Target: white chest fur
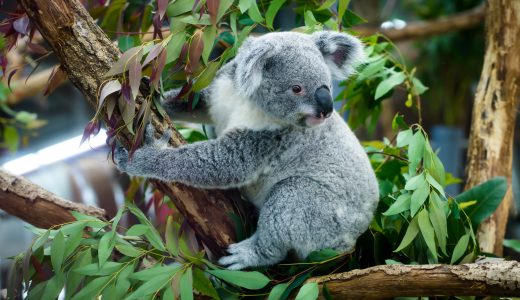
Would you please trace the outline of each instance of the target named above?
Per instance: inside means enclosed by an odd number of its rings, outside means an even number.
[[[240,128],[246,128],[255,130],[268,129],[275,129],[280,127],[277,121],[270,117],[257,106],[249,99],[239,94],[236,90],[232,80],[228,77],[222,76],[215,81],[211,90],[209,105],[209,110],[212,120],[215,122],[217,135],[221,135],[233,129]]]

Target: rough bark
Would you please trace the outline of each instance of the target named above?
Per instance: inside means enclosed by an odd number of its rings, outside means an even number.
[[[83,205],[65,200],[50,192],[36,185],[21,177],[10,174],[0,169],[0,208],[10,214],[18,217],[28,223],[41,228],[48,228],[69,222],[76,221],[70,212],[74,211],[104,219],[106,219],[106,215],[104,210],[99,208]]]
[[[369,35],[377,33],[381,33],[392,41],[394,42],[415,39],[444,34],[451,32],[458,31],[474,27],[482,22],[486,11],[484,5],[481,5],[470,10],[457,14],[429,21],[417,21],[408,23],[403,29],[385,29],[378,27],[355,26],[351,29],[363,35]]]
[[[495,176],[503,176],[507,177],[509,185],[507,192],[501,204],[493,215],[480,226],[478,237],[480,244],[481,250],[501,255],[503,249],[502,244],[512,199],[512,190],[511,186],[512,174],[513,142],[515,122],[520,95],[520,31],[520,1],[492,0],[487,2],[486,25],[486,49],[481,77],[477,90],[474,103],[468,151],[467,177],[466,190]]]
[[[79,0],[18,0],[21,5],[55,53],[59,60],[70,81],[80,90],[91,105],[97,106],[97,94],[104,80],[103,76],[118,58],[120,54],[118,49],[95,23]],[[169,196],[201,239],[214,254],[223,254],[223,248],[234,241],[235,235],[233,224],[229,217],[230,213],[240,214],[235,203],[232,199],[237,199],[236,193],[217,190],[201,190],[178,184],[152,182],[163,192]],[[158,135],[163,133],[166,129],[173,128],[170,119],[161,120],[156,113],[152,113],[151,121]],[[133,137],[127,131],[120,131],[117,136],[124,146],[128,146]],[[169,143],[173,146],[179,146],[185,143],[180,134],[175,130]],[[141,103],[142,98],[137,98],[137,104]]]
[[[319,277],[311,278],[306,282],[317,282],[321,288],[325,283],[333,299],[375,299],[411,296],[505,296],[520,297],[520,263],[515,261],[477,263],[460,265],[386,265]]]

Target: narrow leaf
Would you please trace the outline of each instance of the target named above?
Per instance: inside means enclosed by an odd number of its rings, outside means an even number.
[[[266,276],[259,272],[232,271],[228,270],[207,270],[207,272],[229,283],[242,287],[249,289],[254,290],[260,289],[266,286],[270,281]]]
[[[414,217],[410,223],[408,227],[404,237],[400,244],[394,251],[395,252],[401,251],[401,250],[405,248],[414,240],[417,235],[419,231],[419,229],[417,217]]]
[[[61,231],[59,231],[54,238],[54,239],[51,245],[51,261],[53,269],[56,272],[61,272],[61,266],[64,259],[65,247],[65,240],[64,236]]]
[[[318,284],[315,282],[310,282],[312,283],[307,283],[302,286],[299,291],[296,297],[296,300],[314,300],[318,298],[319,292]]]
[[[467,249],[469,242],[470,237],[469,234],[466,234],[460,238],[455,247],[453,251],[452,257],[450,263],[453,264],[460,258],[463,256]]]
[[[418,224],[422,235],[426,243],[428,248],[433,255],[433,257],[437,258],[437,252],[436,248],[434,230],[432,225],[430,222],[428,210],[424,209],[418,213]]]
[[[98,109],[101,109],[105,100],[105,98],[109,95],[113,93],[121,90],[121,85],[119,81],[117,80],[111,80],[104,85],[101,91],[98,103]]]

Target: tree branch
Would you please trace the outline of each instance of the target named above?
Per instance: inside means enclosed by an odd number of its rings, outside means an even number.
[[[96,24],[78,0],[19,0],[22,7],[37,27],[60,61],[63,69],[67,74],[70,81],[82,92],[89,103],[96,108],[98,91],[103,83],[103,77],[120,55],[120,51]],[[232,191],[210,190],[200,190],[180,184],[165,183],[153,181],[154,185],[171,198],[176,206],[197,234],[211,251],[218,255],[222,255],[226,246],[235,241],[235,232],[233,223],[229,216],[233,213],[241,215],[238,209],[239,193]],[[167,118],[163,120],[159,118],[159,114],[152,112],[151,121],[158,135],[173,127],[171,121]],[[117,136],[123,145],[128,147],[134,138],[127,130],[120,130]],[[173,146],[179,146],[186,143],[178,132],[175,130],[169,143]],[[144,98],[140,97],[136,100],[138,109]],[[106,114],[102,114],[107,122]]]
[[[415,39],[444,34],[451,32],[458,31],[474,27],[481,23],[484,19],[486,10],[484,5],[480,5],[472,9],[458,14],[429,21],[417,21],[408,23],[403,29],[385,29],[378,27],[355,26],[351,29],[365,36],[379,33],[385,36],[394,42]]]
[[[0,208],[10,214],[18,217],[28,223],[41,228],[48,228],[69,222],[76,221],[70,212],[75,211],[88,215],[94,216],[102,219],[106,219],[106,214],[103,209],[67,201],[21,177],[10,174],[0,168]]]
[[[321,288],[325,283],[333,299],[371,299],[390,298],[404,296],[504,296],[520,297],[520,263],[515,261],[500,261],[457,265],[383,265],[360,270],[355,270],[348,272],[312,278],[306,282],[317,282]]]

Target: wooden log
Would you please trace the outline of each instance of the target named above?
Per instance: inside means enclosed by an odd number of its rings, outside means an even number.
[[[0,208],[10,214],[18,217],[28,223],[41,228],[48,228],[74,221],[76,219],[72,216],[71,211],[76,211],[80,213],[97,217],[102,219],[106,219],[106,214],[103,209],[72,202],[65,200],[54,194],[27,180],[22,177],[13,175],[1,169],[0,170]]]
[[[410,296],[503,296],[520,297],[520,263],[516,261],[498,261],[494,262],[477,263],[458,265],[383,265],[360,270],[354,270],[349,272],[311,278],[306,282],[317,282],[321,288],[326,285],[333,299],[377,299]]]

